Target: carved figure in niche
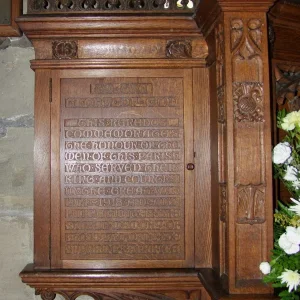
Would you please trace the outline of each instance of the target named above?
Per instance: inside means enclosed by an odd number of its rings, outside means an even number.
[[[237,210],[237,223],[244,224],[248,224],[265,223],[265,189],[263,185],[238,185],[237,188],[238,197]]]
[[[279,109],[285,108],[289,111],[298,111],[300,108],[300,66],[294,66],[286,64],[281,64],[283,65],[278,64],[275,68],[276,90],[276,101],[279,106]]]
[[[245,82],[241,83],[233,83],[233,91],[234,109],[235,121],[242,122],[246,121],[251,122],[264,122],[263,109],[263,88],[261,83]]]

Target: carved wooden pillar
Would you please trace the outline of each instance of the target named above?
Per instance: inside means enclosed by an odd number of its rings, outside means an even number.
[[[209,52],[211,103],[217,103],[218,117],[218,132],[219,170],[218,174],[219,188],[219,197],[212,206],[219,207],[219,213],[213,212],[213,234],[213,240],[219,239],[219,243],[215,241],[217,251],[213,251],[212,263],[215,270],[220,273],[223,283],[227,287],[230,294],[269,294],[272,290],[261,282],[262,275],[259,270],[260,262],[268,260],[273,243],[272,232],[273,223],[272,213],[271,136],[269,77],[267,26],[266,14],[273,1],[236,1],[216,0],[200,3],[197,19],[198,23],[204,34],[209,46]],[[204,281],[206,276],[204,271],[203,276]]]
[[[294,0],[285,1],[281,0],[276,2],[269,13],[270,29],[270,38],[272,61],[272,73],[273,95],[272,100],[273,119],[276,120],[276,115],[278,110],[284,108],[288,111],[296,111],[300,109],[300,45],[299,41],[300,37],[300,25],[299,21],[300,15],[300,3]],[[289,202],[290,194],[282,184],[283,183],[278,183],[278,189],[276,189],[276,198],[286,202]],[[281,140],[284,135],[282,131],[277,130],[276,122],[273,122],[274,138],[274,144]]]

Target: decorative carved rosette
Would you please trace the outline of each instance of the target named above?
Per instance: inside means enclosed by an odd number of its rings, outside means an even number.
[[[166,56],[169,58],[180,59],[191,58],[192,56],[192,48],[191,41],[183,41],[180,40],[176,41],[170,41],[167,43],[166,50]]]
[[[36,289],[35,292],[36,295],[40,295],[43,300],[54,300],[56,297],[56,293],[48,289]]]
[[[240,83],[236,81],[233,85],[234,114],[236,122],[264,122],[263,101],[263,88],[261,83],[257,82],[244,82]]]
[[[77,58],[78,54],[78,46],[76,41],[67,41],[64,40],[60,41],[53,41],[52,44],[52,49],[53,59],[58,59],[62,60],[67,59],[72,59]]]

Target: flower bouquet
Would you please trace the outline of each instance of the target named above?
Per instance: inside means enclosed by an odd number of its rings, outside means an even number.
[[[289,205],[278,202],[278,208],[275,212],[274,217],[274,247],[272,257],[270,262],[262,262],[260,265],[260,270],[265,275],[263,280],[267,283],[271,283],[280,298],[285,300],[300,299],[300,218],[300,125],[300,111],[288,113],[288,115],[284,109],[278,113],[277,120],[277,127],[287,132],[282,142],[276,145],[273,150],[273,156],[274,176],[280,180],[285,186],[292,196],[291,200],[293,204]]]

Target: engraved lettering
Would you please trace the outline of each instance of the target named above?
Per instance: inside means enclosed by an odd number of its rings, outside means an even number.
[[[180,174],[164,174],[162,175],[111,175],[107,176],[95,175],[65,175],[65,183],[68,184],[130,184],[153,184],[180,183]]]
[[[109,186],[101,187],[91,187],[85,186],[76,187],[70,186],[72,187],[65,187],[64,191],[66,196],[101,196],[105,195],[107,196],[112,195],[110,196],[119,195],[129,196],[138,195],[179,195],[180,193],[180,188],[177,186],[117,186],[107,187]]]
[[[121,95],[128,94],[132,94],[136,95],[143,94],[147,95],[148,94],[152,94],[153,88],[152,84],[150,83],[114,83],[102,82],[104,83],[96,84],[91,84],[91,93],[94,94],[123,94]]]
[[[91,129],[87,130],[79,129],[72,130],[65,130],[65,138],[90,138],[88,139],[96,138],[179,138],[180,134],[179,130],[171,129],[140,129],[142,130],[134,129],[123,129],[105,130]]]
[[[120,97],[86,98],[65,98],[66,108],[99,108],[120,107],[179,107],[179,100],[175,97],[169,96],[161,97]]]
[[[151,221],[147,220],[139,220],[129,221],[125,220],[123,221],[87,221],[81,222],[67,221],[65,225],[65,230],[125,230],[180,230],[182,225],[181,226],[181,221],[177,220],[155,220]]]
[[[104,242],[108,243],[121,242],[126,243],[131,242],[175,242],[180,241],[181,237],[180,233],[163,232],[159,231],[160,232],[154,232],[148,233],[150,232],[117,233],[99,233],[95,232],[85,233],[66,233],[65,238],[66,242]]]
[[[180,160],[181,156],[180,157],[180,152],[65,152],[65,160],[68,161],[81,161],[79,162],[88,161],[142,161],[147,160],[145,161],[150,161],[154,160],[155,161],[160,160],[158,161],[166,160],[164,161],[171,160]]]
[[[181,212],[177,209],[126,209],[128,210],[120,209],[89,209],[68,209],[66,215],[66,217],[71,219],[76,218],[88,218],[86,219],[95,218],[102,218],[100,219],[109,218],[177,218],[181,217]]]
[[[174,149],[181,149],[181,143],[178,141],[65,141],[65,149],[70,150],[145,150]]]
[[[67,127],[179,127],[179,119],[174,118],[168,119],[162,118],[158,119],[144,118],[138,118],[116,119],[112,119],[108,118],[104,119],[92,118],[94,119],[86,118],[87,119],[81,118],[83,119],[68,119],[64,120],[64,126]]]
[[[179,172],[181,168],[180,164],[162,163],[160,164],[142,163],[97,163],[93,164],[83,163],[65,163],[65,172],[72,173],[88,173],[95,172],[108,173],[112,172],[116,173],[135,172],[145,172],[149,173],[156,172]]]
[[[134,244],[130,244],[122,245],[124,244],[114,245],[97,245],[89,244],[85,245],[79,244],[68,244],[65,249],[66,254],[178,254],[181,250],[181,246],[177,244],[166,245],[162,244],[155,244],[147,245],[139,244],[141,245]]]
[[[160,77],[143,78],[110,77],[106,78],[61,78],[61,117],[60,138],[61,152],[60,156],[61,188],[61,255],[64,260],[90,259],[127,260],[185,260],[185,254],[185,173],[184,161],[185,157],[184,140],[184,131],[183,78],[168,78]]]
[[[107,208],[116,207],[163,207],[167,206],[171,207],[180,205],[180,198],[162,197],[151,198],[147,198],[143,197],[144,198],[93,198],[89,199],[79,198],[65,198],[66,203],[66,207],[109,207]]]

